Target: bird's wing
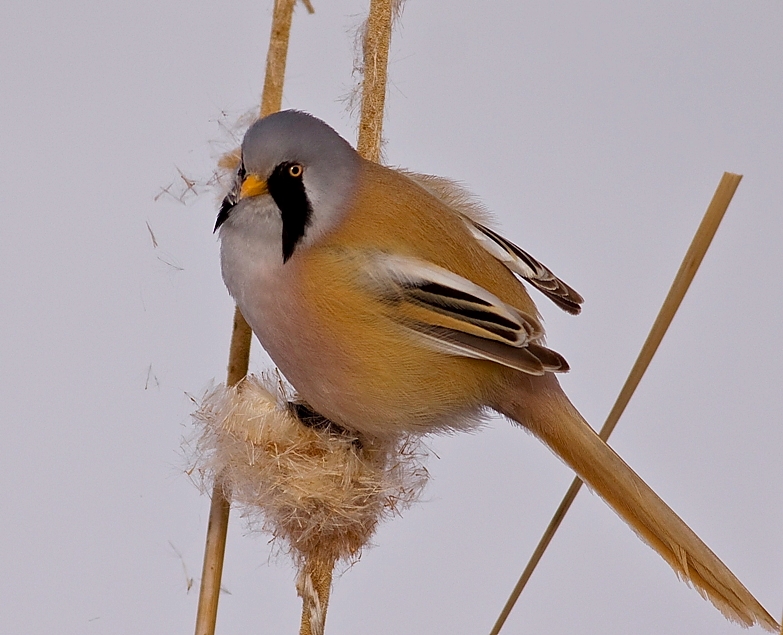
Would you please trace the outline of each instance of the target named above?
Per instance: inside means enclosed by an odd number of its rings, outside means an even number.
[[[516,309],[482,287],[450,271],[419,259],[382,254],[373,258],[367,268],[368,279],[387,307],[393,319],[418,334],[427,345],[449,354],[492,361],[530,374],[541,375],[547,372],[566,372],[569,366],[562,356],[542,345],[543,329],[537,319]]]
[[[489,212],[475,197],[457,182],[444,178],[400,170],[400,172],[412,180],[462,217],[470,232],[485,249],[514,273],[526,280],[553,301],[561,308],[571,314],[578,314],[584,301],[581,295],[557,277],[545,266],[516,245],[501,236],[487,226],[491,219]]]
[[[478,242],[489,252],[513,272],[529,282],[566,312],[576,315],[580,313],[581,305],[584,301],[581,295],[553,274],[551,270],[516,245],[480,223],[468,217],[464,217],[466,225]]]

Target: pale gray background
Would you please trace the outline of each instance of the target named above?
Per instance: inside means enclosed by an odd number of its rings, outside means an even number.
[[[442,2],[410,0],[393,39],[386,134],[388,162],[465,181],[496,213],[503,233],[540,258],[588,298],[582,317],[569,317],[541,298],[551,343],[573,366],[564,386],[590,422],[601,425],[647,333],[700,218],[724,169],[746,176],[676,321],[612,441],[621,454],[678,511],[777,617],[783,607],[783,370],[780,330],[783,319],[783,60],[783,5],[772,1],[634,2]],[[191,394],[223,378],[233,306],[219,276],[213,195],[207,192],[184,205],[158,192],[183,172],[204,179],[211,173],[222,110],[232,118],[259,102],[272,1],[6,2],[0,8],[0,167],[2,323],[0,631],[11,634],[167,634],[192,632],[197,594],[185,580],[199,575],[209,501],[184,476],[180,440],[190,432]],[[423,503],[379,530],[373,548],[335,584],[326,633],[487,633],[572,476],[541,444],[501,420],[477,434],[432,439],[431,480]],[[507,625],[506,633],[740,633],[688,588],[593,495],[582,494]],[[314,112],[354,141],[355,122],[340,100],[351,88],[352,28],[366,9],[364,0],[315,1],[317,14],[296,13],[284,105]],[[265,537],[247,537],[241,520],[232,518],[218,633],[297,633],[300,606],[287,559],[273,558]],[[268,367],[262,352],[254,351],[253,369]],[[146,222],[160,245],[154,250]]]

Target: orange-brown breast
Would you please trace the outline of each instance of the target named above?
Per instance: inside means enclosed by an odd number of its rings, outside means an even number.
[[[316,409],[350,427],[366,430],[376,424],[389,431],[433,425],[433,418],[448,426],[450,418],[489,402],[495,385],[508,375],[508,370],[494,363],[449,355],[424,347],[412,334],[389,317],[389,307],[365,288],[361,266],[379,251],[414,257],[436,264],[478,284],[528,315],[538,316],[534,303],[512,273],[483,249],[470,234],[459,216],[402,174],[365,161],[361,186],[353,203],[350,219],[308,250],[306,257],[298,260],[300,288],[310,313],[306,322],[313,325],[312,346],[321,351],[321,359],[314,360],[308,384],[322,386],[321,393],[308,396]]]

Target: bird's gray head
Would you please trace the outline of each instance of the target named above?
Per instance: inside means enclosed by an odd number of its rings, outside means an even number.
[[[216,222],[215,229],[238,216],[279,214],[282,221],[282,258],[287,261],[299,245],[313,242],[320,235],[338,223],[355,189],[360,163],[359,155],[339,134],[322,121],[304,112],[289,110],[276,113],[255,122],[247,131],[242,144],[242,158],[234,187],[224,200]]]

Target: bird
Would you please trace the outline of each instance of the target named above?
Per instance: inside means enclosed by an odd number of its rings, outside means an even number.
[[[287,109],[255,121],[245,134],[233,183],[223,199],[214,228],[219,235],[222,276],[228,291],[269,356],[304,401],[317,413],[365,440],[385,441],[408,433],[423,434],[470,429],[487,411],[496,411],[540,439],[669,564],[679,578],[692,585],[728,618],[746,627],[757,624],[777,633],[778,623],[695,533],[594,431],[563,392],[556,375],[570,369],[564,357],[547,345],[540,315],[525,283],[572,315],[579,313],[584,299],[542,263],[492,229],[483,206],[452,180],[384,166],[364,159],[328,124],[305,112]]]

